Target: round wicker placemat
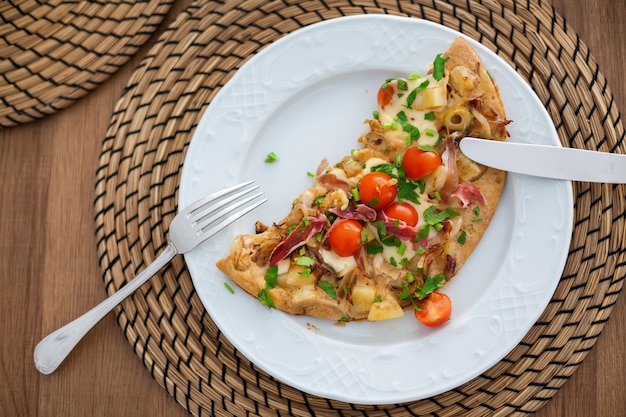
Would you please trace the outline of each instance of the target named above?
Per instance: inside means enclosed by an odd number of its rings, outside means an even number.
[[[113,74],[145,43],[164,18],[174,0],[107,0],[103,1],[33,0],[0,1],[0,89],[0,127],[7,127],[44,117],[68,106],[91,91]]]
[[[172,23],[136,70],[115,110],[103,147],[96,185],[96,219],[97,247],[107,292],[111,294],[153,260],[165,247],[168,227],[177,210],[177,194],[181,169],[189,141],[206,106],[239,67],[262,47],[301,27],[330,18],[362,13],[386,13],[424,18],[461,31],[495,51],[528,80],[549,112],[565,146],[626,153],[623,126],[607,83],[586,46],[545,1],[483,0],[398,2],[394,1],[287,0],[279,1],[238,0],[223,3],[195,1]],[[574,183],[575,224],[567,263],[555,294],[539,321],[509,355],[482,375],[453,390],[428,399],[397,405],[361,406],[314,397],[285,385],[256,368],[229,343],[207,314],[195,292],[182,256],[177,258],[117,309],[117,319],[131,345],[155,379],[192,415],[224,415],[409,416],[430,414],[440,416],[517,415],[536,411],[556,393],[592,348],[610,313],[624,282],[625,251],[624,187],[601,184]]]

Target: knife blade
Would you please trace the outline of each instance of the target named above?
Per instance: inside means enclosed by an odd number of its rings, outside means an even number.
[[[469,158],[481,164],[502,170],[534,176],[557,179],[587,182],[612,183],[620,184],[626,182],[626,155],[604,152],[567,148],[556,146],[498,141],[472,138],[463,138],[460,142],[460,149]]]

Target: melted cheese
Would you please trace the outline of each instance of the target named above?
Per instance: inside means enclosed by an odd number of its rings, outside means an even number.
[[[343,257],[338,255],[331,250],[326,250],[321,247],[319,252],[325,264],[329,266],[340,276],[344,276],[353,269],[357,267],[357,264],[353,256]]]
[[[437,133],[431,136],[425,132],[438,132],[437,126],[434,120],[426,120],[425,115],[430,112],[446,105],[445,99],[442,103],[438,96],[445,97],[446,81],[437,81],[431,76],[426,76],[411,80],[407,80],[408,90],[400,97],[396,94],[387,106],[380,110],[379,115],[379,121],[384,125],[388,125],[396,123],[396,128],[392,131],[387,132],[386,137],[392,140],[405,142],[407,134],[396,121],[396,117],[400,112],[404,112],[410,124],[418,128],[420,132],[420,137],[417,142],[421,146],[432,146],[436,144],[439,138]],[[407,95],[413,90],[427,80],[429,81],[428,87],[417,94],[416,98],[411,107],[407,108]]]

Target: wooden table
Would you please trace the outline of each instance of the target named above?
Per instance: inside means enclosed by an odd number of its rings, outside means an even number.
[[[93,206],[95,173],[103,139],[116,101],[120,97],[130,75],[159,33],[127,64],[100,87],[67,109],[38,121],[0,131],[0,286],[1,359],[0,366],[0,416],[184,416],[189,414],[167,392],[156,383],[132,350],[112,315],[105,318],[83,341],[56,373],[49,376],[40,375],[34,367],[32,357],[34,346],[44,336],[87,310],[105,297],[97,256]],[[599,416],[610,417],[626,416],[626,301],[622,295],[618,301],[597,343],[572,377],[537,415],[555,417]],[[624,77],[626,42],[626,2],[610,0],[553,0],[552,4],[587,44],[607,79],[619,109],[626,109],[626,89]],[[173,7],[163,27],[188,3],[180,2]]]

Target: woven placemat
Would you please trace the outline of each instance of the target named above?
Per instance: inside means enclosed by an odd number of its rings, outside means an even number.
[[[177,194],[185,153],[197,123],[212,98],[245,61],[268,44],[301,27],[327,19],[353,14],[384,13],[427,19],[461,31],[495,51],[527,79],[551,115],[564,146],[626,153],[622,123],[607,83],[585,44],[545,1],[479,0],[398,2],[382,0],[339,1],[329,0],[238,1],[192,3],[169,27],[135,71],[115,111],[105,139],[97,176],[95,206],[99,257],[107,292],[111,294],[146,266],[165,248],[168,227],[177,210]],[[182,257],[176,259],[117,309],[117,319],[132,347],[159,384],[193,415],[234,415],[398,416],[517,415],[536,411],[554,395],[590,351],[607,320],[623,284],[625,269],[624,187],[575,182],[575,223],[567,263],[557,290],[543,315],[521,342],[510,354],[482,375],[457,388],[428,399],[398,405],[364,406],[318,398],[285,385],[258,369],[229,343],[207,314],[196,293]]]
[[[104,0],[100,1],[36,0],[0,1],[0,127],[7,127],[35,120],[65,108],[94,89],[118,70],[150,37],[164,18],[174,0]]]

